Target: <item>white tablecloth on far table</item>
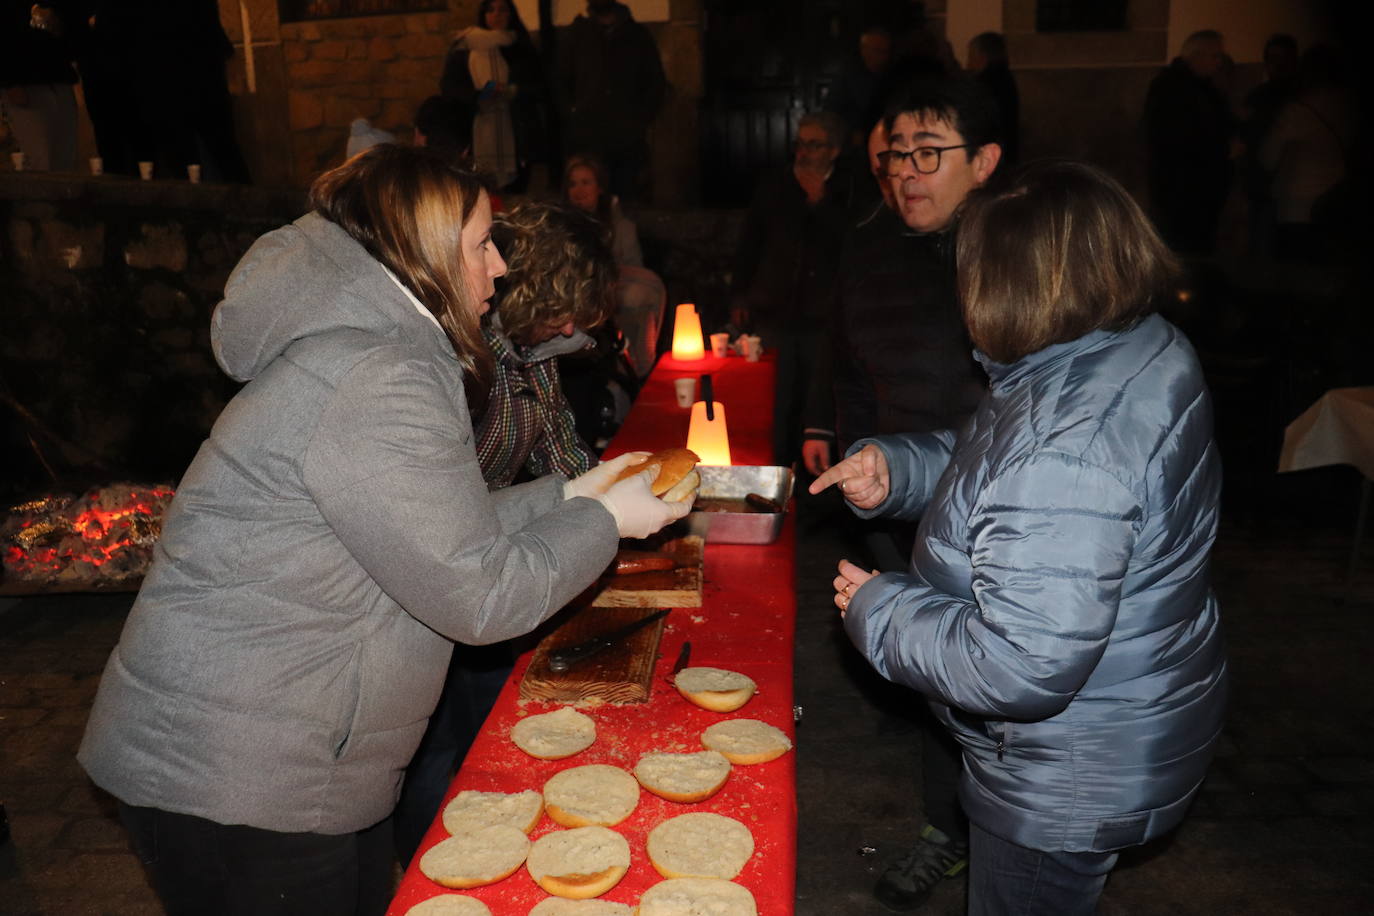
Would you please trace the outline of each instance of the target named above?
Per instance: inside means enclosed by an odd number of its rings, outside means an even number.
[[[1331,389],[1286,428],[1278,471],[1291,471],[1333,464],[1350,464],[1359,469],[1365,478],[1374,480],[1374,387]]]

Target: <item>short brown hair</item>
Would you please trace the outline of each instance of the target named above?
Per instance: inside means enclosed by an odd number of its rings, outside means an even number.
[[[563,184],[565,198],[574,169],[585,168],[591,172],[600,189],[595,215],[609,225],[612,219],[612,197],[609,187],[609,174],[605,163],[595,155],[584,153],[578,153],[568,157],[563,170]]]
[[[963,204],[957,234],[957,283],[965,319],[973,344],[994,360],[1007,364],[1051,345],[1073,340],[1097,329],[1124,329],[1151,312],[1174,290],[1179,265],[1139,206],[1115,180],[1093,166],[1071,161],[1047,160],[1026,164],[995,188],[974,189]]]
[[[478,313],[466,280],[460,234],[485,189],[478,176],[457,166],[440,153],[421,147],[380,144],[354,156],[318,177],[310,188],[308,205],[346,232],[395,275],[439,321],[464,368],[469,397],[479,407],[484,403],[492,369],[492,357],[481,336]]]
[[[506,276],[498,284],[497,310],[505,333],[518,343],[530,343],[532,332],[544,325],[571,321],[580,329],[590,328],[604,321],[612,308],[616,266],[610,245],[609,229],[595,217],[568,205],[539,201],[525,203],[495,217],[493,237],[509,266]]]

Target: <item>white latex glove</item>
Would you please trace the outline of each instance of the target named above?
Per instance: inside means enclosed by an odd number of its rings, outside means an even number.
[[[604,505],[614,518],[621,537],[636,538],[646,537],[656,532],[666,525],[685,516],[691,508],[694,498],[678,502],[668,503],[652,495],[650,485],[657,475],[657,467],[650,467],[644,471],[612,485],[603,493],[595,497]]]
[[[627,453],[600,464],[581,475],[565,483],[564,498],[584,497],[595,498],[605,492],[614,482],[617,475],[626,467],[647,458],[651,453],[643,451]]]

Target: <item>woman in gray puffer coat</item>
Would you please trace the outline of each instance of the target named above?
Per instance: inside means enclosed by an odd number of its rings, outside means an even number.
[[[990,378],[990,391],[962,430],[861,440],[811,487],[814,493],[836,482],[859,515],[921,519],[909,573],[872,575],[842,560],[834,597],[852,641],[882,675],[922,692],[963,746],[966,763],[959,796],[971,823],[969,913],[1091,913],[1121,848],[1145,842],[1178,824],[1202,780],[1222,727],[1227,678],[1217,607],[1208,582],[1209,556],[1216,530],[1220,477],[1209,398],[1195,354],[1181,333],[1152,310],[1171,289],[1175,263],[1134,201],[1113,180],[1086,165],[1043,161],[1026,166],[999,189],[972,193],[958,229],[958,285],[969,331]]]
[[[318,178],[311,191],[312,213],[259,239],[235,269],[213,318],[212,343],[222,368],[247,384],[224,410],[185,476],[166,516],[155,560],[104,673],[78,758],[97,785],[110,792],[169,914],[381,914],[390,898],[392,849],[388,822],[403,775],[440,693],[454,641],[488,643],[527,633],[591,583],[613,556],[620,536],[645,536],[687,511],[652,497],[645,473],[612,484],[625,459],[610,461],[570,481],[556,474],[490,494],[477,462],[467,399],[491,369],[477,324],[506,265],[490,239],[491,204],[475,178],[425,149],[381,145]]]

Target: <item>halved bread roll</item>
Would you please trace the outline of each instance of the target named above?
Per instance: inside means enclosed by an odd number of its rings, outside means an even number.
[[[632,908],[626,904],[594,899],[576,900],[559,897],[548,897],[534,906],[529,912],[528,916],[632,916]]]
[[[639,784],[633,776],[624,770],[613,766],[596,764],[570,768],[557,773],[546,782],[543,789],[546,811],[555,822],[567,827],[582,827],[590,825],[611,826],[623,820],[633,812],[639,801]]]
[[[445,887],[464,889],[490,884],[503,879],[516,871],[525,860],[530,848],[530,842],[527,836],[517,828],[504,825],[496,825],[451,837],[434,846],[423,854],[420,861],[420,871],[433,881]]]
[[[652,752],[644,755],[635,766],[634,775],[642,787],[655,795],[674,802],[691,803],[702,801],[714,795],[728,780],[731,770],[730,761],[718,751],[708,750],[693,753]]]
[[[757,685],[751,678],[737,672],[711,667],[689,667],[678,672],[674,678],[674,684],[683,697],[696,705],[716,712],[731,712],[737,710],[750,700],[756,691]]]
[[[679,878],[665,880],[649,888],[641,897],[636,916],[700,916],[705,913],[714,916],[758,916],[757,906],[751,892],[739,884],[715,878]]]
[[[543,799],[541,793],[531,790],[516,793],[484,792],[466,790],[461,792],[444,807],[442,819],[445,829],[452,835],[470,832],[479,828],[499,824],[513,826],[527,834],[536,826],[543,814]]]
[[[593,744],[596,736],[595,722],[590,718],[567,705],[551,712],[530,716],[517,722],[510,730],[511,739],[523,752],[540,759],[561,759],[580,752]]]
[[[547,892],[556,896],[578,899],[597,897],[614,887],[627,872],[630,862],[629,843],[618,833],[601,826],[590,826],[548,833],[533,842],[525,867],[534,881]]]
[[[776,727],[755,719],[737,718],[719,722],[707,728],[701,736],[701,742],[706,748],[718,751],[734,764],[745,765],[762,763],[775,759],[790,750],[792,746],[786,734]]]
[[[630,465],[623,469],[617,477],[617,481],[625,479],[643,471],[649,464],[657,464],[659,468],[657,476],[650,487],[652,493],[665,501],[671,502],[684,500],[700,487],[700,476],[694,469],[700,458],[695,452],[685,448],[671,448],[656,452],[643,461]]]
[[[407,911],[406,916],[491,916],[491,911],[483,902],[474,898],[453,894],[447,894],[432,898],[415,905]]]
[[[647,851],[652,865],[664,878],[709,877],[729,880],[737,876],[754,852],[755,844],[751,832],[743,823],[723,815],[707,812],[693,812],[672,818],[657,825],[647,836]]]

